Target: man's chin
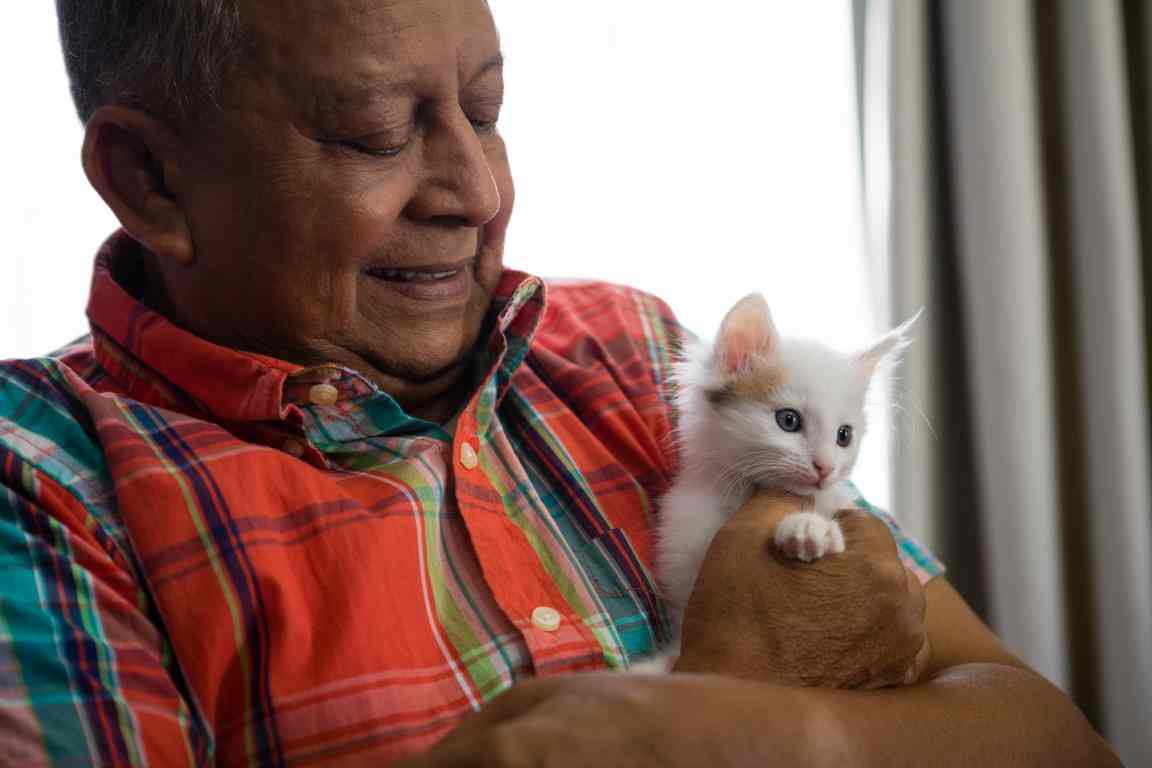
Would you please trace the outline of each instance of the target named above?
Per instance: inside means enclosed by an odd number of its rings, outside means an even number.
[[[427,356],[417,360],[404,360],[393,357],[368,353],[363,356],[377,374],[397,382],[417,387],[431,386],[444,381],[457,379],[468,366],[472,353],[470,349],[465,351],[435,356]]]

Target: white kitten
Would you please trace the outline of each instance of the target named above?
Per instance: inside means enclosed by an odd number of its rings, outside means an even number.
[[[675,638],[666,650],[631,667],[640,672],[667,671],[678,653],[681,618],[703,559],[716,532],[757,488],[773,488],[812,498],[812,510],[787,516],[777,527],[774,544],[786,555],[807,562],[844,551],[844,538],[835,513],[853,504],[840,487],[853,470],[865,428],[865,398],[878,367],[891,362],[910,342],[910,331],[918,315],[857,355],[844,354],[814,342],[780,338],[764,297],[755,293],[740,301],[726,317],[714,345],[702,343],[688,351],[676,371],[681,468],[679,477],[662,502],[657,540],[657,568]]]

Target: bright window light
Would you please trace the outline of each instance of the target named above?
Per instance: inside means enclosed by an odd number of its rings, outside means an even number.
[[[87,182],[80,165],[82,131],[71,102],[56,27],[55,3],[40,1],[11,7],[12,16],[0,28],[0,86],[4,95],[4,119],[0,121],[0,145],[4,169],[0,176],[0,226],[6,238],[4,255],[0,260],[0,359],[45,354],[88,332],[84,312],[95,249],[116,228],[116,221]]]
[[[877,330],[862,247],[856,96],[854,91],[851,4],[844,0],[799,3],[788,0],[716,0],[707,4],[646,0],[587,0],[571,3],[489,0],[503,34],[508,91],[502,123],[519,190],[507,254],[508,265],[546,276],[597,278],[634,285],[664,297],[690,329],[712,335],[728,306],[750,290],[764,291],[783,332],[815,337],[845,348],[861,344]],[[55,28],[54,3],[23,3],[0,32],[0,85],[21,118],[0,121],[4,166],[0,209],[7,253],[0,265],[0,358],[41,355],[86,332],[84,309],[93,252],[116,222],[87,184],[79,165],[81,131],[70,102]],[[878,503],[887,503],[887,419],[878,412],[856,475],[859,486]]]
[[[509,265],[546,276],[591,277],[634,285],[664,297],[687,326],[701,335],[713,335],[727,308],[753,289],[766,294],[782,332],[813,337],[845,349],[864,344],[877,329],[862,243],[861,196],[851,8],[848,1],[718,0],[706,4],[647,0],[585,0],[579,4],[489,0],[504,38],[507,93],[501,129],[507,141],[518,191],[507,255]],[[877,504],[888,505],[888,418],[878,408],[854,478]]]

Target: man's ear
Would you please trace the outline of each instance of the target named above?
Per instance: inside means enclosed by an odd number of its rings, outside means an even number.
[[[83,168],[91,184],[112,210],[128,233],[153,253],[186,265],[194,261],[194,250],[190,231],[180,195],[180,140],[163,122],[139,110],[118,106],[102,106],[88,119],[82,153]]]

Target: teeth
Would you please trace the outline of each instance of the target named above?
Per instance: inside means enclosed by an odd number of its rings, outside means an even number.
[[[446,271],[442,272],[422,272],[399,270],[374,270],[373,274],[385,280],[414,281],[420,281],[429,282],[446,279],[454,276],[458,274],[459,270]]]

